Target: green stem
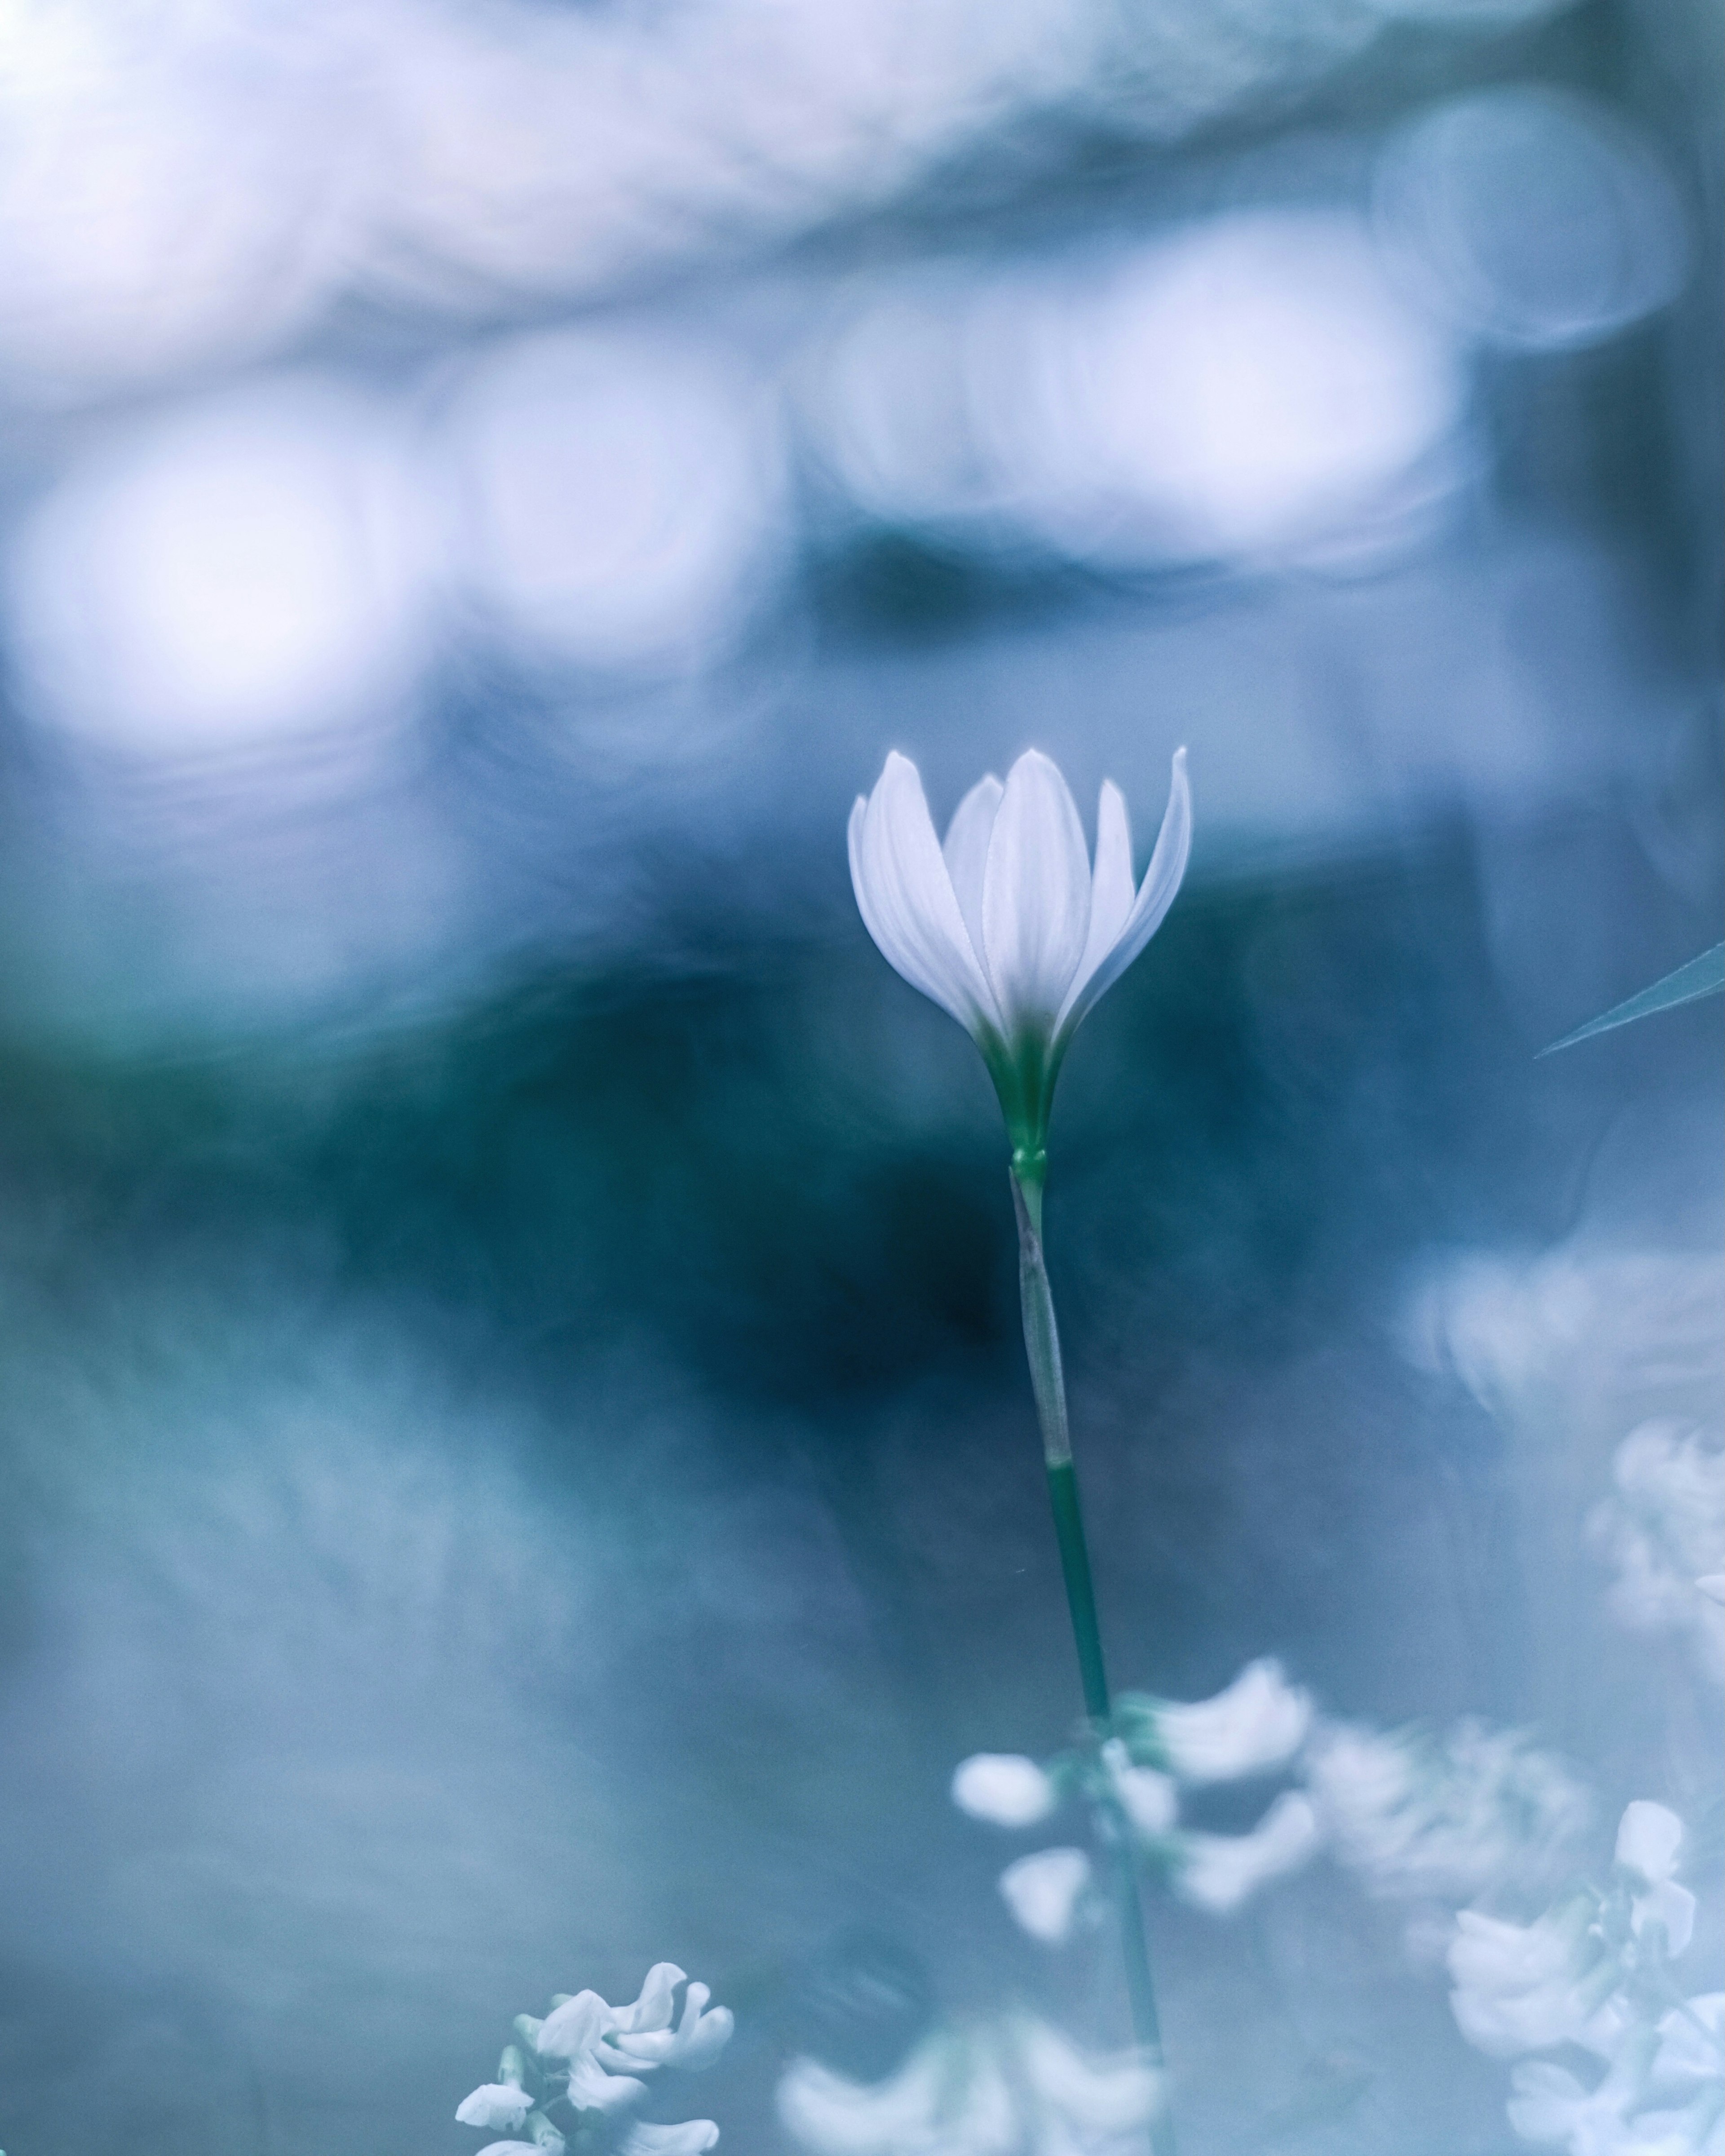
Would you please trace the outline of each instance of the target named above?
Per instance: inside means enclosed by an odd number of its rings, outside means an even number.
[[[1106,1723],[1111,1707],[1074,1465],[1069,1455],[1064,1460],[1046,1461],[1046,1476],[1087,1715],[1096,1722]]]
[[[1043,1156],[1014,1158],[1011,1182],[1019,1235],[1021,1300],[1026,1350],[1042,1435],[1050,1502],[1087,1717],[1105,1735],[1111,1717],[1111,1705],[1074,1462],[1057,1325],[1041,1242]],[[1122,1943],[1134,2039],[1154,2066],[1163,2066],[1163,2054],[1128,1823],[1116,1804],[1100,1808]],[[1175,2156],[1172,2121],[1165,2102],[1151,2128],[1152,2156]]]

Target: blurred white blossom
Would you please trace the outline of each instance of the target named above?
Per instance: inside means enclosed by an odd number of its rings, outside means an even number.
[[[1178,1788],[1172,1777],[1153,1768],[1134,1765],[1125,1743],[1114,1738],[1101,1747],[1101,1760],[1113,1795],[1134,1831],[1147,1840],[1164,1834],[1173,1825],[1178,1813]]]
[[[1135,1753],[1143,1739],[1160,1755],[1156,1761],[1186,1784],[1202,1784],[1240,1779],[1285,1766],[1304,1743],[1312,1718],[1310,1694],[1289,1685],[1277,1661],[1265,1657],[1246,1666],[1224,1691],[1207,1700],[1188,1703],[1126,1694],[1118,1703],[1120,1719]]]
[[[941,2030],[924,2041],[890,2078],[870,2086],[854,2082],[806,2057],[794,2061],[779,2083],[777,2106],[787,2133],[814,2156],[1137,2156],[1162,2098],[1159,2078],[1134,2052],[1097,2058],[1084,2056],[1050,2025],[1027,2016],[991,2024]]]
[[[1522,1892],[1554,1886],[1563,1875],[1593,1816],[1592,1798],[1562,1762],[1517,1730],[1497,1731],[1468,1718],[1440,1739],[1417,1727],[1383,1733],[1358,1724],[1321,1722],[1308,1746],[1303,1767],[1307,1786],[1336,1861],[1358,1877],[1375,1898],[1455,1907],[1512,1887]]]
[[[1650,1883],[1666,1881],[1673,1876],[1684,1836],[1683,1822],[1670,1808],[1650,1800],[1635,1800],[1627,1805],[1620,1820],[1615,1850],[1615,1862]]]
[[[1589,2087],[1577,2074],[1551,2061],[1528,2060],[1514,2069],[1507,2112],[1513,2128],[1527,2141],[1568,2151],[1569,2156],[1718,2156],[1725,2148],[1725,1993],[1694,1997],[1666,2013],[1652,2032],[1653,2044],[1624,2045],[1601,2079]]]
[[[1725,1609],[1702,1584],[1725,1566],[1725,1450],[1716,1436],[1674,1420],[1663,1418],[1643,1423],[1619,1445],[1613,1460],[1613,1493],[1594,1509],[1588,1526],[1593,1544],[1616,1569],[1610,1599],[1612,1610],[1626,1626],[1640,1631],[1673,1630],[1688,1634],[1699,1666],[1717,1682],[1725,1683]]]
[[[1278,1663],[1265,1658],[1248,1665],[1225,1691],[1205,1702],[1186,1703],[1124,1693],[1115,1700],[1114,1732],[1099,1746],[1060,1753],[1045,1765],[1020,1754],[977,1754],[960,1763],[952,1784],[954,1803],[973,1816],[1009,1828],[1033,1825],[1050,1815],[1065,1792],[1082,1793],[1104,1842],[1131,1837],[1142,1858],[1188,1902],[1218,1915],[1230,1914],[1263,1885],[1303,1865],[1323,1838],[1319,1816],[1306,1794],[1285,1789],[1250,1834],[1233,1836],[1183,1830],[1178,1824],[1180,1782],[1203,1784],[1257,1775],[1288,1764],[1307,1737],[1313,1715],[1309,1694],[1289,1685]],[[1022,1929],[1048,1944],[1062,1942],[1082,1912],[1091,1876],[1091,1859],[1081,1849],[1060,1845],[1021,1858],[1001,1874],[999,1888]]]
[[[1178,1855],[1173,1876],[1174,1889],[1181,1898],[1215,1915],[1231,1915],[1264,1884],[1301,1867],[1316,1851],[1322,1837],[1310,1802],[1300,1793],[1287,1791],[1278,1797],[1251,1833],[1237,1836],[1185,1832],[1178,1836]]]
[[[1625,1809],[1615,1845],[1615,1864],[1627,1877],[1631,1900],[1631,1926],[1637,1938],[1655,1922],[1663,1927],[1666,1952],[1676,1957],[1684,1953],[1692,1935],[1696,1907],[1695,1896],[1676,1882],[1675,1876],[1684,1835],[1682,1820],[1666,1806],[1639,1799]]]
[[[1685,1836],[1681,1820],[1666,1806],[1640,1799],[1625,1809],[1616,1840],[1615,1884],[1605,1892],[1580,1887],[1532,1925],[1514,1924],[1464,1910],[1449,1957],[1457,2025],[1474,2046],[1501,2058],[1563,2050],[1568,2060],[1526,2059],[1514,2071],[1507,2115],[1522,2139],[1576,2156],[1725,2156],[1725,1994],[1683,1998],[1669,1966],[1689,1945],[1694,1899],[1673,1878]],[[1603,2066],[1590,2071],[1577,2064],[1575,2052],[1591,2053]]]
[[[1406,1344],[1414,1360],[1426,1368],[1454,1371],[1488,1409],[1512,1420],[1532,1396],[1557,1380],[1601,1402],[1717,1382],[1725,1363],[1717,1319],[1722,1281],[1718,1260],[1712,1254],[1609,1248],[1594,1250],[1562,1249],[1529,1264],[1479,1252],[1451,1263],[1427,1282],[1407,1313]]]
[[[1014,1917],[1024,1931],[1045,1943],[1060,1943],[1071,1929],[1080,1898],[1091,1881],[1091,1867],[1089,1857],[1079,1848],[1062,1846],[1043,1851],[1018,1860],[1001,1874],[998,1887]]]
[[[1601,1992],[1598,1980],[1604,1962],[1595,1930],[1595,1908],[1587,1898],[1577,1898],[1525,1926],[1467,1909],[1460,1912],[1448,1958],[1454,2014],[1464,2035],[1479,2050],[1506,2058],[1570,2042],[1608,2056],[1620,2033],[1620,2019],[1608,2004],[1612,1984]]]
[[[951,1793],[955,1805],[972,1817],[1009,1829],[1032,1825],[1050,1815],[1058,1800],[1053,1780],[1034,1760],[1019,1754],[978,1753],[964,1759],[954,1773]]]

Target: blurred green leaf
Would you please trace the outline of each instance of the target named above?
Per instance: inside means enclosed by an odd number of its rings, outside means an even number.
[[[1725,989],[1725,942],[1719,943],[1656,983],[1539,1051],[1542,1057],[1568,1047],[1589,1037]]]

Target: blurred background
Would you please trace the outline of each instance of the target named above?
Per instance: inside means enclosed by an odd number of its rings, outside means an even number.
[[[1048,1229],[1116,1681],[1194,1698],[1271,1652],[1337,1717],[1527,1729],[1595,1794],[1594,1871],[1627,1798],[1716,1806],[1717,1642],[1685,1604],[1614,1573],[1613,1459],[1651,1417],[1719,1444],[1717,1001],[1536,1061],[1539,1047],[1717,941],[1721,906],[1719,17],[1697,0],[5,0],[0,12],[0,2138],[13,2156],[377,2156],[475,2146],[451,2118],[521,2010],[587,1984],[623,1999],[671,1957],[739,2008],[738,2040],[700,2095],[739,2154],[783,2148],[773,2086],[790,2056],[880,2074],[933,2018],[1030,2000],[1086,2042],[1120,2040],[1084,1946],[1050,1952],[1016,1934],[993,1884],[1009,1845],[947,1804],[960,1757],[1060,1745],[1079,1705],[1022,1358],[1002,1131],[979,1058],[870,945],[848,891],[842,824],[891,747],[919,761],[937,814],[1029,744],[1060,759],[1086,813],[1104,775],[1126,789],[1143,860],[1177,744],[1189,744],[1198,850],[1171,920],[1077,1042],[1056,1111]],[[1271,2147],[1387,2156],[1503,2156],[1503,2069],[1466,2049],[1400,1920],[1326,1859],[1229,1922],[1159,1905],[1152,1934],[1188,2156]]]

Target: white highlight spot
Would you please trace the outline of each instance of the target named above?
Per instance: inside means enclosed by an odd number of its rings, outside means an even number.
[[[422,552],[405,470],[387,445],[380,417],[362,400],[325,382],[281,379],[158,418],[85,456],[26,521],[6,563],[4,598],[28,706],[38,717],[106,745],[149,754],[245,749],[384,713],[407,687],[423,654]]]
[[[771,586],[784,534],[778,445],[750,384],[716,356],[644,337],[585,331],[512,343],[475,373],[455,401],[447,429],[461,526],[461,572],[471,595],[502,637],[539,661],[629,670],[727,643],[748,620],[760,592]]]

